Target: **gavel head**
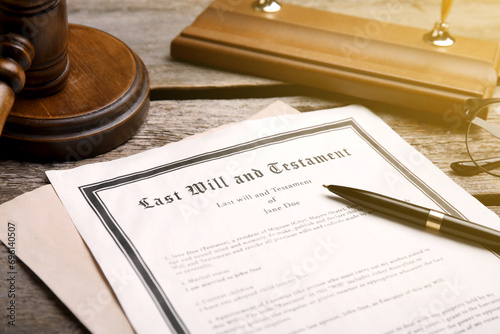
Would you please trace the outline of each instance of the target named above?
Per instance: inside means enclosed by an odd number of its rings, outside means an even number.
[[[22,35],[34,45],[34,58],[26,72],[26,80],[22,94],[28,96],[41,97],[54,94],[64,87],[69,73],[68,42],[68,32],[67,9],[65,0],[0,0],[0,34],[10,34]],[[0,45],[0,54],[2,50]]]

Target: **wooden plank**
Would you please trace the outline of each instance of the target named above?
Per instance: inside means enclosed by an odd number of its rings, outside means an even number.
[[[76,23],[90,26],[107,32],[122,40],[139,55],[148,68],[152,88],[169,88],[184,89],[194,87],[223,87],[257,85],[271,85],[276,84],[270,80],[221,72],[217,70],[176,61],[170,58],[170,42],[184,27],[188,26],[205,7],[209,4],[211,0],[183,1],[145,1],[127,0],[123,1],[101,0],[69,0],[68,5],[68,18],[71,23]]]

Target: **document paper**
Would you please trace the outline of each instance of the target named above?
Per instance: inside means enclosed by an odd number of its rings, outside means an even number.
[[[337,184],[366,189],[453,214],[498,229],[500,224],[499,218],[478,202],[403,140],[375,115],[358,105],[335,109],[246,121],[200,137],[174,143],[127,158],[47,174],[77,228],[106,276],[110,279],[120,273],[126,280],[117,285],[110,283],[134,329],[140,333],[341,333],[414,333],[450,332],[491,333],[500,331],[500,262],[498,256],[479,245],[426,231],[352,204],[329,193],[322,184]]]

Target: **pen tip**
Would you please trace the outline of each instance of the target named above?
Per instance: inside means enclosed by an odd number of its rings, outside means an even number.
[[[339,187],[340,186],[332,184],[334,185],[323,185],[327,190],[331,192],[340,196],[342,196],[339,192]]]

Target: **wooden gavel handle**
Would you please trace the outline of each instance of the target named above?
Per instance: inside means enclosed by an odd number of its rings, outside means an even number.
[[[13,106],[15,94],[21,91],[24,86],[26,79],[25,71],[29,68],[34,57],[34,48],[31,42],[26,38],[17,34],[4,34],[0,36],[0,136],[9,113]]]
[[[0,81],[0,135],[1,135],[5,122],[9,113],[12,108],[14,101],[14,96],[15,96],[14,92],[10,86],[5,83]]]

